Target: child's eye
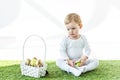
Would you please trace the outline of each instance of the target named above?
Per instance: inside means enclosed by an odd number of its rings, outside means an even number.
[[[68,31],[70,30],[68,29],[67,29]]]
[[[72,28],[73,31],[75,28]]]

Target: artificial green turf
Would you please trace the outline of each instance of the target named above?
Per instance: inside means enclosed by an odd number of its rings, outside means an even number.
[[[3,60],[5,61],[0,61],[0,80],[120,80],[120,60],[100,60],[100,64],[97,69],[94,70],[90,72],[85,73],[78,77],[76,77],[71,74],[65,73],[67,72],[62,71],[55,65],[55,61],[51,61],[47,62],[48,66],[48,69],[47,69],[49,73],[50,74],[46,76],[41,78],[34,78],[26,76],[21,75],[20,68],[20,61],[12,61],[8,60],[10,61]]]

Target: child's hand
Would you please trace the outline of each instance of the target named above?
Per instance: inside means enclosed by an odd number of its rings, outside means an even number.
[[[74,67],[74,61],[69,59],[67,60],[68,64],[69,65],[73,67]]]
[[[87,56],[83,56],[80,61],[81,62],[80,66],[83,66],[88,58]]]

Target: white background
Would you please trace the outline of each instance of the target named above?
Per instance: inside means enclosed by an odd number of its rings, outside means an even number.
[[[44,38],[47,48],[46,55],[46,59],[49,60],[54,60],[58,58],[59,54],[59,43],[63,35],[66,34],[66,30],[64,24],[64,19],[67,14],[71,12],[75,12],[79,14],[80,14],[83,23],[83,27],[80,33],[84,34],[87,38],[91,47],[92,51],[91,55],[93,56],[91,57],[95,57],[102,60],[116,60],[120,59],[120,35],[119,37],[120,31],[120,23],[119,25],[120,17],[120,1],[118,0],[0,0],[0,60],[11,59],[15,59],[20,60],[22,59],[23,49],[23,43],[27,36],[32,35],[38,35]],[[44,50],[42,49],[38,49],[34,51],[33,53],[31,49],[29,51],[25,53],[28,56],[35,56],[35,55],[39,56],[44,55]],[[31,41],[29,44],[31,45]],[[44,46],[41,47],[44,48]]]

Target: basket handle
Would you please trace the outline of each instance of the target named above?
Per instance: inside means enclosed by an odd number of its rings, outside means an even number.
[[[25,40],[23,44],[23,56],[22,54],[23,58],[23,62],[24,60],[24,51],[25,45],[27,41],[30,37],[34,37],[32,36],[38,37],[43,41],[45,49],[44,53],[45,52],[43,63],[44,61],[45,63],[46,53],[46,45],[45,41],[41,36],[35,35],[32,35],[28,36]]]

